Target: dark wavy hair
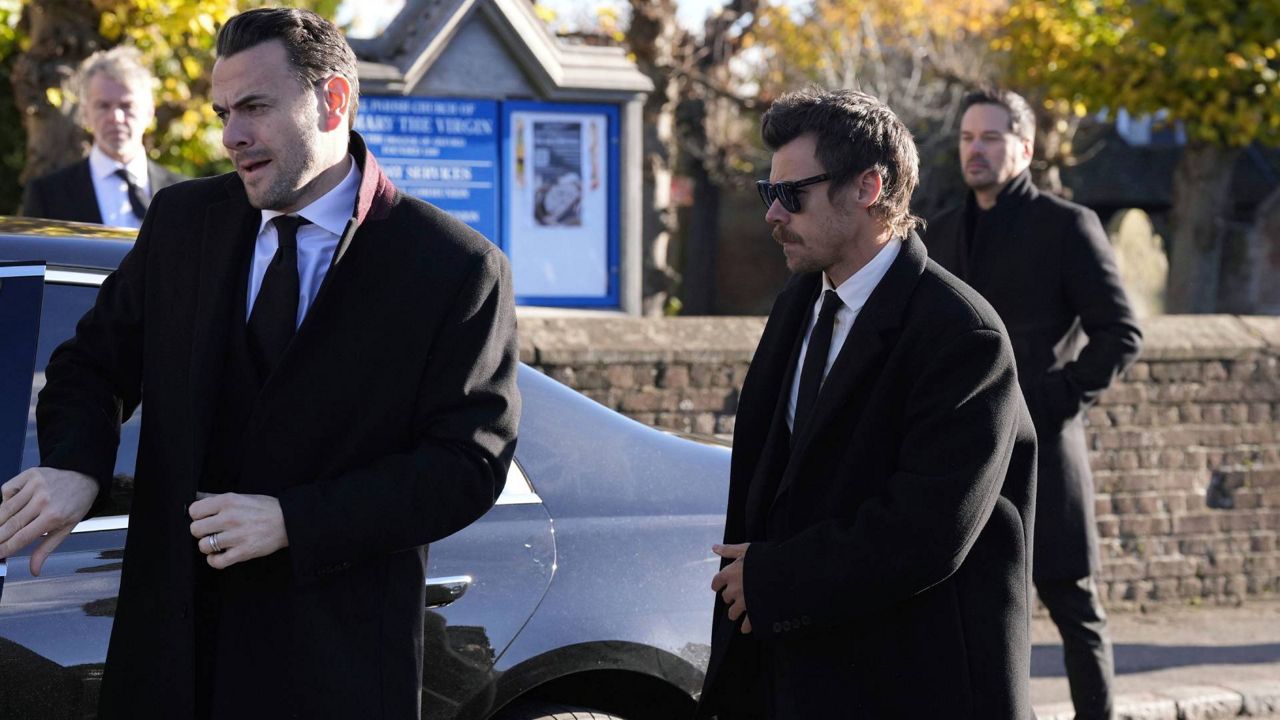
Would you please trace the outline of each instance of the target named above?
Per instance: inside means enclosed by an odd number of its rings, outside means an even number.
[[[762,138],[768,149],[775,151],[800,136],[811,133],[816,136],[816,156],[829,176],[828,198],[851,183],[866,170],[874,169],[882,180],[881,196],[868,210],[888,225],[894,235],[901,236],[924,223],[910,212],[910,199],[919,181],[919,155],[911,133],[889,107],[874,96],[854,90],[828,90],[812,87],[784,95],[776,100],[762,118]]]
[[[1034,142],[1035,137],[1036,123],[1034,112],[1026,100],[1016,92],[993,87],[982,87],[969,92],[962,98],[960,110],[961,117],[971,106],[985,104],[995,105],[1005,109],[1009,116],[1009,126],[1008,130],[1022,139]]]
[[[220,58],[228,57],[266,42],[279,39],[284,46],[291,66],[297,79],[306,87],[313,87],[323,79],[336,74],[344,76],[352,85],[348,123],[353,126],[358,103],[359,87],[356,56],[341,31],[332,23],[310,10],[291,8],[260,8],[246,11],[234,16],[219,30],[215,51]]]

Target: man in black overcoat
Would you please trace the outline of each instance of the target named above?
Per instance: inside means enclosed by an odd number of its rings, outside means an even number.
[[[93,54],[82,63],[76,77],[80,97],[76,108],[82,122],[94,139],[88,157],[29,182],[24,192],[22,212],[23,216],[137,228],[142,224],[146,208],[155,192],[185,179],[148,158],[143,142],[144,134],[154,118],[153,79],[136,48],[122,45]]]
[[[1029,178],[1035,129],[1033,113],[1023,98],[1009,91],[981,90],[964,98],[959,151],[964,177],[971,190],[962,206],[946,213],[930,224],[925,239],[931,257],[980,292],[1000,314],[1012,339],[1018,374],[1039,438],[1037,523],[1034,547],[1034,579],[1038,594],[1060,631],[1073,703],[1080,720],[1114,718],[1112,686],[1113,658],[1105,615],[1093,576],[1099,569],[1093,486],[1083,428],[1083,413],[1138,355],[1142,336],[1120,281],[1110,243],[1093,211],[1039,191]]]
[[[918,154],[909,132],[884,103],[859,92],[806,90],[779,98],[763,118],[763,140],[774,152],[769,182],[759,183],[768,221],[794,275],[777,298],[742,389],[736,424],[724,545],[713,548],[724,559],[711,587],[717,592],[711,654],[698,717],[773,719],[949,717],[982,720],[1028,718],[1030,550],[1034,504],[1035,438],[1015,377],[1013,354],[999,317],[980,296],[927,258],[907,205],[918,179]]]
[[[263,9],[234,16],[219,33],[212,95],[235,174],[178,184],[157,194],[133,250],[103,285],[95,305],[51,359],[37,411],[43,465],[5,483],[0,511],[0,558],[49,533],[32,556],[32,572],[108,489],[120,423],[146,398],[119,602],[101,690],[101,718],[415,718],[420,714],[427,544],[452,534],[482,515],[500,494],[513,453],[519,410],[514,309],[509,266],[498,248],[444,212],[397,191],[351,127],[358,95],[355,56],[336,27],[308,10]]]

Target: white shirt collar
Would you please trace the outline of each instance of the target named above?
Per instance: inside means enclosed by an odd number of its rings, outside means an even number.
[[[300,216],[335,236],[341,237],[347,223],[354,214],[355,204],[362,175],[354,159],[349,155],[349,171],[343,180],[327,193],[293,214]],[[263,209],[262,220],[259,230],[259,235],[269,222],[276,217],[285,214],[275,210]]]
[[[833,287],[832,282],[825,272],[822,275],[823,290],[835,290],[845,306],[855,311],[859,311],[886,273],[899,253],[902,243],[901,239],[895,238],[886,243],[870,261],[837,287]]]
[[[89,158],[90,169],[93,177],[100,180],[111,179],[119,168],[123,168],[127,170],[134,180],[136,184],[143,188],[149,188],[149,174],[148,161],[145,153],[139,153],[128,163],[122,163],[106,155],[95,143],[90,151]]]

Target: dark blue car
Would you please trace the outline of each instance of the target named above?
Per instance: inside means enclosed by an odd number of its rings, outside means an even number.
[[[519,381],[524,403],[516,460],[498,504],[476,524],[434,545],[430,553],[423,718],[528,720],[559,717],[664,720],[691,716],[709,654],[712,597],[708,585],[719,564],[708,548],[721,539],[728,480],[729,450],[656,431],[617,414],[529,368],[520,367]],[[113,514],[88,519],[50,556],[40,577],[30,577],[26,551],[10,559],[0,594],[0,719],[92,718],[115,609],[140,416],[145,406],[125,425],[117,464]],[[73,333],[75,323],[92,304],[101,282],[131,247],[133,234],[95,226],[0,218],[0,261],[37,260],[48,265],[22,467],[38,464],[34,424],[35,393],[43,386],[43,368],[54,348]],[[6,339],[0,327],[0,353],[24,351]]]

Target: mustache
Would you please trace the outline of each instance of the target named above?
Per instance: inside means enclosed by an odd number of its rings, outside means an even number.
[[[237,168],[271,159],[269,154],[265,153],[246,153],[234,155],[233,161]]]
[[[802,236],[780,225],[775,225],[771,235],[773,240],[778,243],[803,242]]]

